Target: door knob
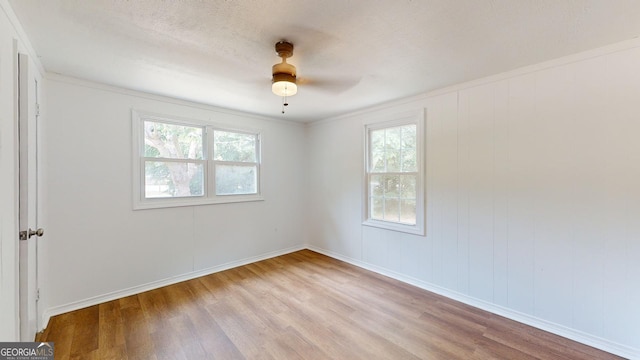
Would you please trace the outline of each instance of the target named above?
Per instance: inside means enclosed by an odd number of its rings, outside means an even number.
[[[41,227],[36,230],[29,229],[28,231],[20,231],[19,236],[20,240],[26,240],[34,235],[40,237],[44,235],[44,231]]]
[[[43,236],[44,232],[45,231],[41,228],[36,229],[38,230],[33,230],[29,229],[28,237],[30,238],[35,235],[36,236],[40,237]]]

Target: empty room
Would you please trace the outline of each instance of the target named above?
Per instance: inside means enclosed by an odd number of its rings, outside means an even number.
[[[233,0],[0,0],[0,359],[28,353],[54,359],[640,359],[640,2],[635,0],[451,0],[345,1]]]

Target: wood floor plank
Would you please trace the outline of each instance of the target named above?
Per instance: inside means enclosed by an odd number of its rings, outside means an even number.
[[[120,299],[122,319],[124,326],[124,335],[127,354],[130,359],[157,359],[151,336],[151,328],[147,320],[147,314],[143,311],[143,307],[140,305],[139,296],[136,295]]]
[[[42,336],[38,341],[46,342],[51,341],[55,341],[54,346],[55,356],[56,360],[67,360],[70,358],[72,341],[75,330],[75,324],[70,320],[74,318],[73,313],[68,313],[59,316],[53,317],[50,321],[47,329],[43,332]]]
[[[109,301],[98,306],[99,313],[98,326],[98,346],[100,350],[105,350],[104,352],[105,356],[110,353],[108,349],[116,349],[123,348],[125,343],[124,334],[124,329],[119,305],[117,301]]]
[[[552,334],[521,324],[308,250],[303,250],[154,290],[53,317],[45,331],[38,335],[38,341],[55,341],[56,359],[381,359],[524,359],[621,359],[615,356]]]
[[[70,358],[77,357],[97,350],[99,343],[99,306],[96,305],[76,311],[73,318],[74,328],[73,336],[71,345]]]
[[[216,321],[210,315],[206,308],[207,304],[202,307],[194,308],[189,310],[187,314],[193,327],[189,329],[190,333],[189,336],[191,341],[197,341],[206,355],[204,358],[235,359],[240,359],[244,358],[236,347]]]
[[[268,335],[266,326],[248,314],[245,308],[237,305],[232,301],[225,300],[218,303],[214,306],[208,306],[207,309],[223,331],[242,355],[246,358],[252,359],[261,358],[273,358],[263,346],[262,341]]]

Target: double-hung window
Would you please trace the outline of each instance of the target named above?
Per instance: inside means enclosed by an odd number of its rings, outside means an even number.
[[[260,189],[260,134],[256,131],[232,129],[212,125],[197,121],[133,111],[134,175],[134,209],[195,205],[232,202],[261,200]]]
[[[378,122],[369,124],[365,127],[366,161],[366,211],[364,224],[394,230],[423,235],[425,234],[424,193],[424,113],[420,113],[400,117],[391,121]]]

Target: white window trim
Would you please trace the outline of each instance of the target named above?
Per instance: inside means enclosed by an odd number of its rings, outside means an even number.
[[[186,118],[170,115],[165,115],[144,111],[132,109],[132,148],[133,166],[132,170],[133,186],[133,210],[205,205],[259,201],[264,200],[261,190],[262,179],[261,152],[262,138],[261,131],[254,129],[242,128],[206,121]],[[144,185],[143,155],[144,143],[141,138],[142,134],[142,128],[144,121],[155,121],[190,126],[202,126],[205,131],[203,149],[205,160],[196,160],[192,162],[203,162],[206,174],[203,196],[190,197],[156,198],[150,199],[144,198]],[[257,194],[237,195],[215,195],[215,185],[211,179],[215,179],[214,166],[215,162],[211,156],[213,151],[210,147],[213,143],[213,130],[218,130],[257,135],[256,149],[257,153]]]
[[[425,182],[426,176],[426,162],[425,143],[426,139],[425,126],[425,112],[423,108],[422,110],[416,112],[404,113],[370,120],[364,122],[364,153],[365,157],[364,162],[364,177],[363,175],[364,188],[363,225],[401,232],[424,236],[426,233],[426,216],[425,212],[426,206],[426,186]],[[374,130],[411,124],[415,124],[417,137],[416,142],[417,160],[416,199],[416,224],[412,225],[373,219],[369,218],[370,212],[370,186],[369,181],[370,151],[369,147],[370,139],[370,132]]]

